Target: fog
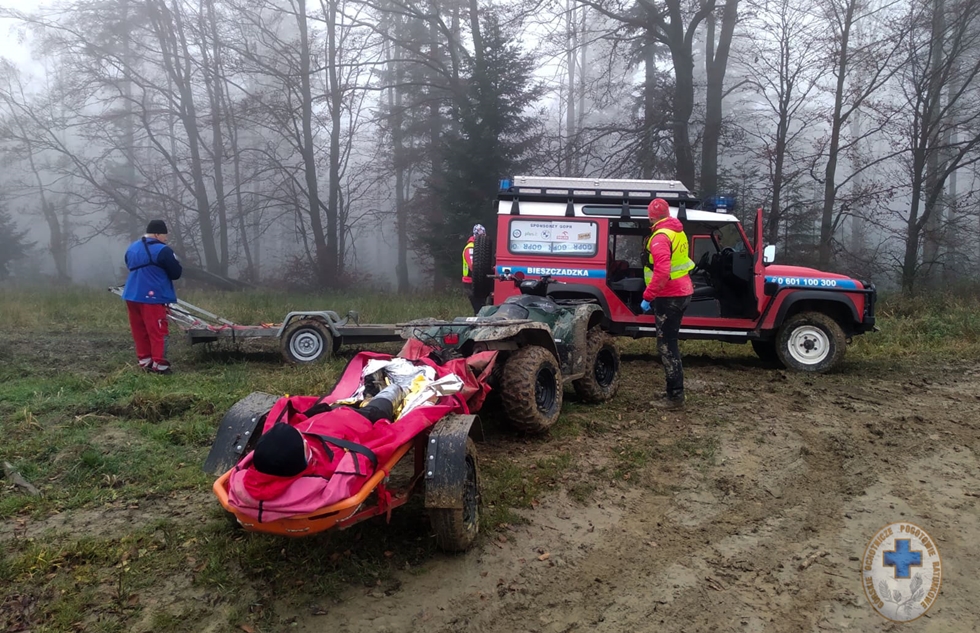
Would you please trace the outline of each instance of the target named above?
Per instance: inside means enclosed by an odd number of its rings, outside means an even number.
[[[976,282],[980,260],[980,211],[976,194],[976,168],[980,153],[980,3],[968,1],[744,0],[644,3],[610,0],[524,2],[364,0],[80,0],[52,3],[0,0],[0,27],[6,35],[0,56],[0,275],[20,283],[66,282],[101,285],[123,280],[122,252],[153,217],[167,220],[174,249],[187,265],[262,286],[311,290],[343,287],[384,288],[406,292],[455,286],[460,252],[473,222],[495,229],[492,203],[498,179],[514,175],[679,179],[700,196],[736,195],[739,215],[750,224],[757,206],[766,212],[766,241],[777,244],[777,261],[841,271],[909,292]]]

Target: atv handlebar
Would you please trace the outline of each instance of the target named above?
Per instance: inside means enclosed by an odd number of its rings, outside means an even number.
[[[526,295],[547,296],[548,288],[550,284],[563,284],[564,282],[554,280],[551,275],[542,275],[536,279],[527,279],[522,271],[514,273],[503,273],[499,275],[490,275],[495,279],[501,281],[511,281],[517,285],[521,293]]]

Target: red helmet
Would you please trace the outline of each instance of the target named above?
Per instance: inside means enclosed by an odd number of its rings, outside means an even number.
[[[657,221],[669,217],[669,206],[666,200],[659,198],[655,198],[648,206],[648,216],[651,221]]]

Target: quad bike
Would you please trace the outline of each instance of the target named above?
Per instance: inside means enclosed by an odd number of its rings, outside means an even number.
[[[483,307],[475,317],[459,317],[451,321],[421,320],[405,325],[402,336],[416,339],[437,350],[442,358],[464,357],[484,351],[498,351],[498,360],[489,385],[499,394],[505,416],[514,428],[529,433],[544,433],[555,423],[561,411],[564,385],[570,381],[582,401],[597,403],[610,400],[618,392],[620,359],[613,338],[602,329],[603,315],[600,305],[579,300],[557,301],[547,295],[548,286],[555,283],[549,275],[528,280],[519,272],[498,277],[518,285],[521,294],[510,297],[501,305]]]

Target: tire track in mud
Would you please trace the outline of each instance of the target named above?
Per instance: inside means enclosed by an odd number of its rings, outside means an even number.
[[[968,370],[936,370],[944,377],[925,385],[908,385],[908,376],[856,381],[846,376],[811,377],[776,373],[768,385],[758,379],[772,373],[750,372],[733,380],[730,369],[701,368],[696,374],[703,384],[727,386],[700,399],[680,426],[659,420],[627,431],[632,440],[651,443],[686,433],[715,433],[722,447],[717,464],[700,469],[680,458],[647,465],[641,477],[645,485],[626,492],[610,487],[594,498],[616,494],[615,504],[591,509],[607,513],[583,535],[573,517],[579,510],[557,497],[528,515],[532,523],[507,545],[486,544],[480,554],[442,561],[429,570],[421,591],[407,581],[397,602],[374,600],[370,607],[356,597],[333,612],[340,631],[538,632],[547,633],[593,629],[599,631],[799,631],[888,630],[891,625],[873,612],[862,593],[858,561],[869,538],[880,526],[896,520],[917,520],[932,533],[965,572],[975,572],[969,586],[943,587],[942,597],[923,621],[926,631],[967,631],[978,625],[969,600],[980,588],[977,565],[980,517],[966,494],[978,488],[976,419],[980,419],[980,379]],[[729,425],[713,432],[709,419],[729,419]],[[651,490],[673,490],[673,495],[651,494]],[[550,553],[547,561],[536,560],[539,551]]]

